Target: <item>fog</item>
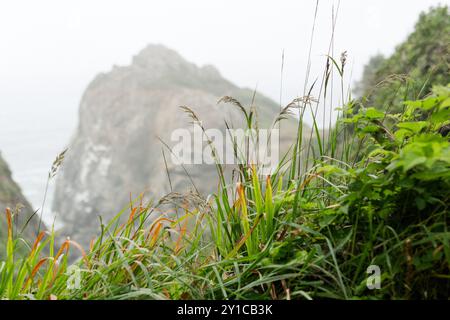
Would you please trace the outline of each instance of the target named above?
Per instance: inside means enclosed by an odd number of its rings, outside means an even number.
[[[316,4],[316,0],[294,1],[173,1],[103,0],[53,1],[49,0],[33,1],[1,1],[0,9],[0,150],[10,164],[16,178],[33,204],[38,207],[44,191],[46,173],[54,157],[67,143],[76,125],[78,105],[84,90],[97,73],[110,70],[112,66],[129,64],[132,56],[149,43],[161,43],[177,51],[188,60],[200,65],[212,64],[227,78],[239,86],[255,88],[277,101],[285,103],[302,94],[308,57],[308,51]],[[364,65],[370,57],[378,53],[388,54],[411,32],[420,12],[445,1],[429,0],[391,1],[381,0],[351,0],[333,1],[319,0],[317,21],[312,50],[312,65],[310,81],[320,76],[331,37],[332,10],[339,10],[333,51],[337,57],[345,49],[349,56],[347,82],[351,83],[360,78]],[[282,52],[284,52],[284,71],[281,77]]]

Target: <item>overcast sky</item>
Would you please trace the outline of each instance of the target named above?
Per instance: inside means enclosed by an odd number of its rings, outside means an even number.
[[[285,88],[283,95],[288,101],[299,94],[303,85],[308,45],[316,0],[269,1],[217,0],[188,1],[184,0],[145,1],[131,0],[79,0],[75,1],[47,0],[31,1],[16,0],[0,2],[0,108],[19,107],[20,101],[14,95],[26,96],[26,100],[58,105],[58,108],[76,109],[82,92],[97,73],[110,70],[113,64],[121,65],[128,64],[132,56],[149,43],[162,43],[178,51],[189,60],[198,64],[213,64],[228,78],[239,85],[251,87],[258,85],[259,90],[275,99],[279,97],[281,52],[285,50]],[[341,0],[336,33],[336,53],[346,49],[354,67],[353,78],[359,78],[363,66],[371,56],[379,52],[389,54],[397,44],[403,40],[412,29],[419,13],[433,5],[450,2],[443,0]],[[313,76],[319,75],[330,36],[332,3],[337,7],[337,1],[321,0],[315,41],[312,53],[317,62],[313,67]],[[32,106],[37,109],[42,106],[38,103]]]

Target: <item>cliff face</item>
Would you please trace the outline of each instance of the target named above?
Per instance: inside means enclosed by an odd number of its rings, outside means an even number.
[[[221,96],[229,95],[248,105],[252,102],[253,91],[239,88],[223,78],[216,69],[210,66],[199,67],[188,62],[175,52],[162,46],[150,45],[134,57],[131,65],[123,67],[114,67],[112,71],[97,76],[88,87],[81,101],[79,126],[70,145],[65,161],[57,179],[53,209],[65,226],[63,233],[86,246],[99,230],[98,216],[102,216],[105,221],[115,215],[130,202],[130,193],[133,198],[144,192],[147,197],[157,199],[171,191],[162,151],[164,147],[158,138],[170,144],[172,130],[179,128],[192,128],[189,117],[180,110],[179,106],[191,106],[206,128],[225,129],[224,118],[239,127],[243,122],[237,107],[216,103]],[[200,193],[206,194],[217,190],[217,180],[214,165],[191,165],[186,167]],[[169,150],[165,151],[173,191],[184,192],[193,188],[182,167],[171,163]],[[279,105],[257,93],[254,103],[259,107],[259,118],[262,125],[270,123],[279,110]],[[283,140],[286,144],[295,137],[296,120],[283,125]]]
[[[16,229],[19,233],[23,227],[33,213],[31,206],[22,194],[19,186],[13,181],[10,169],[0,154],[0,257],[3,257],[5,253],[5,246],[4,246],[7,235],[7,226],[6,222],[5,209],[9,207],[12,212],[19,213],[15,215],[14,222],[17,227]],[[30,220],[21,237],[32,242],[36,235],[38,223],[37,217]]]

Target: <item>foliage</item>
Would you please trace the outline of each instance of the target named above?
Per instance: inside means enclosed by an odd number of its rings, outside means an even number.
[[[435,87],[433,95],[423,100],[405,102],[406,112],[387,115],[373,108],[361,108],[356,115],[339,120],[354,127],[355,141],[364,141],[352,164],[323,156],[291,182],[284,181],[281,169],[265,179],[258,174],[258,168],[254,164],[242,165],[239,171],[238,183],[222,184],[214,198],[192,208],[182,207],[184,214],[175,219],[166,213],[160,213],[159,218],[151,220],[151,215],[157,213],[164,199],[154,206],[131,203],[129,216],[124,224],[119,221],[125,210],[106,225],[101,224],[102,233],[86,254],[75,242],[68,239],[57,250],[54,232],[40,234],[25,258],[15,257],[14,250],[22,240],[14,237],[10,211],[5,212],[8,223],[7,259],[0,264],[0,296],[10,299],[132,299],[138,298],[163,299],[290,299],[307,298],[363,299],[448,298],[450,255],[449,211],[450,181],[450,142],[438,133],[437,128],[448,123],[450,103],[450,87]],[[67,257],[71,248],[82,251],[82,259],[74,265],[79,269],[81,287],[72,288],[66,284],[72,280]],[[381,289],[372,291],[366,288],[366,269],[371,265],[378,265],[382,271]],[[383,124],[389,117],[391,126]]]
[[[370,104],[380,109],[395,113],[401,110],[401,101],[420,99],[430,92],[433,85],[447,85],[450,81],[449,59],[450,55],[450,15],[447,6],[432,8],[428,13],[422,13],[413,33],[401,44],[389,58],[383,58],[379,56],[373,58],[366,67],[361,81],[357,87],[357,93],[368,100],[365,104]]]

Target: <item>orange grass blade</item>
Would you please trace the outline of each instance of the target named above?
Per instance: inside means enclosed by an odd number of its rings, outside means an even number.
[[[40,243],[45,235],[46,232],[45,231],[41,231],[37,237],[33,245],[32,249],[30,253],[30,256],[32,256],[37,248],[39,243]]]

